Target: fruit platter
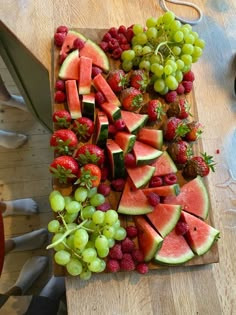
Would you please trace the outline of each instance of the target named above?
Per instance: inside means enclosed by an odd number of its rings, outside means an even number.
[[[66,26],[58,26],[54,34],[52,63],[53,131],[50,141],[50,145],[54,151],[54,159],[48,167],[52,177],[52,190],[49,196],[49,202],[55,218],[48,223],[48,229],[53,235],[47,249],[52,249],[55,263],[54,270],[56,275],[71,275],[83,280],[89,280],[93,273],[107,272],[134,271],[144,274],[150,269],[159,269],[178,265],[185,266],[206,264],[218,262],[218,253],[217,242],[220,233],[214,226],[207,184],[207,176],[210,171],[215,171],[213,157],[203,152],[204,128],[198,119],[196,102],[194,94],[194,63],[198,61],[204,49],[205,43],[190,25],[180,23],[170,11],[161,16],[148,18],[145,25],[136,24],[128,26],[122,25],[108,29],[70,29]]]

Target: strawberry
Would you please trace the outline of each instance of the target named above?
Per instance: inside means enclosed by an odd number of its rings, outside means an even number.
[[[94,122],[90,119],[86,117],[81,117],[74,120],[72,127],[73,132],[74,131],[77,136],[79,141],[86,142],[90,139],[93,133],[94,129]]]
[[[71,182],[77,178],[78,171],[79,169],[77,161],[72,157],[70,156],[65,155],[63,156],[56,157],[50,165],[49,169],[52,174],[54,178],[58,179],[60,184],[61,183],[66,184]]]
[[[76,184],[80,184],[80,186],[84,186],[88,188],[95,187],[96,187],[100,184],[101,178],[101,170],[97,165],[90,163],[88,163],[79,169],[78,174],[78,180],[74,183]]]
[[[70,113],[66,110],[58,110],[53,113],[53,121],[56,127],[63,128],[68,128],[71,122],[71,118],[72,120]]]
[[[190,159],[185,165],[182,173],[185,178],[194,178],[197,176],[199,176],[204,177],[208,175],[211,169],[214,173],[215,169],[214,168],[215,164],[212,156],[209,156],[205,153],[201,153],[201,156],[195,156]]]
[[[134,111],[138,110],[141,106],[143,101],[143,96],[140,90],[137,89],[133,87],[129,87],[129,88],[123,90],[120,97],[123,108],[129,111]]]
[[[79,147],[75,153],[75,159],[77,159],[80,165],[84,165],[90,163],[96,164],[96,165],[100,166],[103,164],[105,157],[104,152],[101,148],[94,144],[85,144],[80,147]]]
[[[180,119],[176,117],[171,117],[169,118],[168,118],[164,126],[164,139],[168,141],[172,141],[185,136],[189,129],[185,123]]]
[[[111,88],[115,93],[123,90],[127,84],[128,83],[126,74],[125,73],[122,69],[117,69],[119,70],[114,70],[110,72],[108,76],[107,81]]]
[[[195,141],[200,138],[201,135],[203,131],[203,127],[200,122],[195,121],[191,121],[193,122],[187,123],[187,128],[188,126],[189,130],[185,136],[185,140],[188,141]]]
[[[78,144],[78,140],[76,134],[72,131],[68,129],[59,129],[52,134],[50,141],[50,146],[54,148],[55,152],[61,155],[71,155],[76,148]]]
[[[171,103],[169,108],[167,111],[167,116],[170,117],[176,117],[180,119],[186,119],[189,115],[190,105],[186,99],[184,98],[180,98],[178,101]]]
[[[163,115],[165,115],[165,114],[162,103],[158,100],[150,100],[147,105],[147,111],[149,118],[150,121],[153,121],[160,120]]]
[[[147,73],[143,70],[135,70],[131,72],[130,81],[130,86],[135,88],[143,92],[147,90],[146,89],[149,83],[149,79]]]
[[[172,158],[175,163],[180,164],[185,164],[188,160],[189,158],[192,154],[192,150],[188,142],[181,140],[178,141],[173,143],[171,143],[168,147],[168,152]]]

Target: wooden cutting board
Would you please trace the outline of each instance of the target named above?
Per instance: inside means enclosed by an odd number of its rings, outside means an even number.
[[[215,242],[209,251],[205,254],[201,256],[196,256],[192,259],[186,263],[180,266],[192,266],[208,264],[215,263],[219,262],[219,255],[217,242]],[[58,63],[59,49],[55,48],[53,43],[52,54],[52,98],[53,100],[54,89],[55,83],[58,78],[59,65]],[[98,43],[99,43],[101,39],[107,30],[105,29],[75,29],[88,38]],[[191,113],[194,120],[198,120],[197,103],[195,98],[194,89],[192,92],[187,95],[187,99],[191,106]],[[107,198],[113,208],[113,209],[117,209],[118,203],[120,199],[121,193],[115,192],[112,191]],[[194,153],[196,155],[203,151],[204,134],[203,132],[203,137],[196,142],[193,147]],[[63,276],[67,274],[64,268],[54,263],[54,274],[57,276]],[[53,185],[54,189],[58,189],[65,195],[69,195],[71,192],[71,187],[58,187],[54,182]],[[214,227],[214,223],[213,216],[214,212],[210,204],[209,215],[206,221],[209,224]],[[162,269],[171,268],[171,267],[159,265],[153,263],[149,263],[149,269]],[[53,111],[66,108],[66,105],[62,104],[54,104]],[[110,60],[110,64],[112,69],[116,69],[119,65],[119,61]],[[185,181],[182,177],[179,171],[178,176],[180,180],[180,185],[184,185]],[[127,225],[127,219],[123,216],[119,216],[123,223],[123,225]],[[204,179],[207,187],[208,189],[208,183],[207,179]]]

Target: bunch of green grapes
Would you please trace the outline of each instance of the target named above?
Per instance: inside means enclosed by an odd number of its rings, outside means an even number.
[[[54,233],[51,244],[47,246],[47,250],[52,247],[55,251],[54,259],[57,264],[65,267],[68,273],[73,276],[78,276],[84,280],[88,280],[91,276],[93,272],[97,273],[105,271],[106,266],[105,257],[107,257],[110,248],[118,241],[123,240],[126,236],[126,231],[121,225],[116,211],[112,209],[104,212],[95,208],[104,203],[105,199],[103,195],[98,193],[96,188],[88,189],[84,187],[78,187],[75,191],[73,197],[69,196],[64,196],[58,191],[52,191],[49,197],[50,205],[52,209],[58,217],[48,223],[48,228],[49,232]]]
[[[121,56],[123,70],[127,72],[134,68],[143,69],[149,73],[155,91],[163,95],[164,95],[170,90],[175,90],[183,78],[183,74],[187,72],[191,69],[192,64],[196,62],[202,54],[202,51],[205,45],[204,40],[200,39],[198,33],[192,30],[191,24],[183,24],[174,18],[175,16],[173,12],[167,12],[158,18],[152,17],[148,18],[146,22],[146,28],[139,24],[134,24],[133,29],[134,35],[132,39],[132,49],[124,51]]]

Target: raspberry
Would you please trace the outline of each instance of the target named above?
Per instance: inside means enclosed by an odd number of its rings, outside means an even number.
[[[64,92],[60,91],[56,91],[54,95],[54,98],[55,102],[60,103],[64,102],[66,99],[66,94]]]
[[[108,32],[106,33],[105,33],[102,39],[102,41],[107,42],[108,42],[112,39],[112,35]]]
[[[112,180],[111,183],[112,188],[116,191],[123,191],[123,189],[125,184],[125,180],[123,178],[119,178],[119,179]]]
[[[149,183],[149,187],[158,187],[163,185],[163,179],[159,176],[153,176],[150,181]]]
[[[176,234],[180,235],[184,235],[189,229],[189,228],[187,224],[187,223],[180,221],[176,224],[175,229]]]
[[[82,49],[84,46],[84,41],[79,38],[76,38],[73,43],[73,48],[76,49]]]
[[[66,33],[55,33],[54,38],[54,42],[57,47],[61,47],[65,39],[66,35]]]
[[[192,83],[195,79],[194,73],[190,70],[189,72],[188,70],[188,72],[184,74],[183,79],[183,81],[192,81]]]
[[[97,189],[97,192],[105,196],[105,197],[109,195],[111,190],[110,186],[104,183],[100,183]]]
[[[136,266],[136,270],[141,274],[146,274],[149,270],[148,265],[145,263],[141,263]]]
[[[138,233],[138,231],[136,227],[131,225],[126,227],[127,237],[129,237],[131,239],[136,237]]]
[[[177,96],[177,92],[175,91],[172,91],[168,92],[165,96],[165,98],[166,102],[171,103],[175,101]]]
[[[118,41],[120,45],[123,44],[127,44],[128,43],[126,38],[124,34],[119,34],[119,36]]]
[[[115,49],[119,47],[119,43],[117,39],[113,38],[108,42],[108,45],[109,49],[113,51]]]
[[[125,124],[124,120],[122,118],[117,120],[116,120],[114,124],[116,129],[119,130],[119,131],[124,129],[126,125]]]
[[[55,86],[56,90],[65,91],[65,82],[62,80],[57,80]]]
[[[147,197],[149,204],[153,206],[154,207],[156,206],[160,203],[160,199],[159,195],[158,195],[155,193],[154,192],[150,192],[147,196]]]
[[[192,89],[193,85],[193,82],[191,81],[182,81],[182,85],[183,85],[185,89],[185,93],[189,93]]]
[[[176,184],[177,182],[177,177],[174,173],[170,173],[170,174],[165,175],[163,179],[164,179],[165,184],[170,185]]]
[[[135,167],[136,167],[136,160],[135,156],[131,153],[127,153],[124,157],[124,162],[126,167],[132,167],[130,168]]]
[[[92,78],[94,78],[97,74],[102,73],[102,69],[98,67],[94,66],[92,66]]]
[[[96,207],[96,210],[99,210],[105,212],[111,209],[111,206],[109,202],[104,202],[104,203]]]
[[[118,261],[114,259],[108,259],[106,263],[107,270],[110,272],[118,272],[120,269],[120,265]]]
[[[68,27],[66,26],[60,25],[62,26],[57,27],[56,32],[57,33],[68,33]]]
[[[184,94],[185,90],[185,89],[182,83],[179,83],[179,84],[176,90],[177,94],[180,95]]]
[[[110,137],[113,138],[117,131],[116,127],[112,124],[109,124],[108,128],[108,132]]]
[[[111,249],[110,247],[109,253],[109,257],[113,259],[120,260],[123,258],[123,254],[121,246],[121,244],[115,244]]]
[[[105,181],[106,180],[108,176],[108,172],[109,172],[107,167],[103,167],[102,169],[101,167],[101,181]]]
[[[105,102],[105,98],[103,94],[101,93],[103,92],[98,92],[100,91],[96,92],[95,96],[95,100],[98,105],[100,105],[104,103]]]
[[[128,271],[136,270],[135,269],[135,264],[131,255],[132,254],[126,253],[123,256],[123,257],[120,262],[120,264],[121,270]]]
[[[124,25],[120,25],[118,29],[118,33],[120,34],[124,34],[125,35],[127,31],[126,27]]]
[[[101,41],[99,45],[101,49],[105,52],[107,52],[109,50],[108,43],[109,42]]]
[[[121,47],[119,47],[115,49],[114,50],[111,55],[113,59],[119,59],[120,58],[123,51]]]
[[[122,50],[123,51],[131,49],[130,48],[130,44],[121,44],[120,46]]]
[[[128,28],[126,33],[125,34],[126,37],[128,42],[132,42],[131,41],[134,35],[132,28]]]
[[[121,242],[121,249],[123,253],[131,253],[133,250],[135,245],[133,241],[127,237]]]
[[[113,27],[111,28],[110,28],[108,32],[110,33],[112,37],[115,37],[118,33],[118,32],[117,28]]]
[[[136,263],[140,263],[144,261],[144,256],[141,250],[139,249],[134,249],[131,254],[133,258],[133,259]]]

